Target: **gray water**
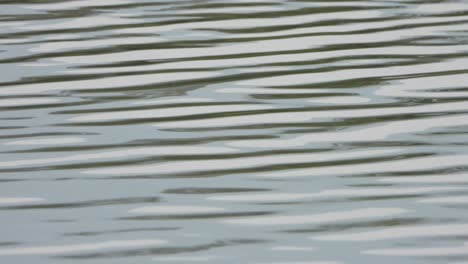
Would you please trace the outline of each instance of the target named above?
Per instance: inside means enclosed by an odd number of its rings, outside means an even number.
[[[0,5],[0,264],[26,263],[223,263],[335,264],[340,263],[468,263],[468,1],[390,0],[386,1],[200,0],[91,0],[19,1],[3,0]]]

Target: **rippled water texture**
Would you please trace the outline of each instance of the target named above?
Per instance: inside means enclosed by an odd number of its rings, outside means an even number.
[[[0,264],[120,263],[313,264],[359,264],[468,263],[468,1],[406,0],[324,0],[320,1],[292,0],[3,0],[0,4]]]

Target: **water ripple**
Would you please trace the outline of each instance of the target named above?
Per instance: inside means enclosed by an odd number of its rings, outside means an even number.
[[[166,263],[388,263],[460,263],[466,259],[468,184],[468,5],[466,1],[391,0],[387,1],[349,0],[323,1],[241,0],[165,1],[135,0],[5,1],[0,5],[0,262],[49,264],[87,260],[98,263],[138,263],[147,261]]]

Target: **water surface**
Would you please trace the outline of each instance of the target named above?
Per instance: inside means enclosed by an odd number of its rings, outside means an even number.
[[[0,3],[0,263],[256,263],[290,264],[383,263],[468,263],[468,2],[407,0],[370,1],[198,0],[7,1]]]

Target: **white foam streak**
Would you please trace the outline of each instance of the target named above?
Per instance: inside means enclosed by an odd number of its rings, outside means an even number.
[[[160,146],[162,147],[144,147],[129,149],[122,149],[113,151],[109,151],[85,154],[78,154],[66,156],[62,154],[60,157],[31,159],[19,159],[8,161],[0,161],[0,168],[7,168],[22,167],[36,165],[47,165],[68,162],[94,162],[101,159],[128,158],[132,156],[161,155],[186,155],[209,154],[218,154],[235,152],[236,150],[232,148],[218,147],[204,147],[200,146],[198,147],[194,146],[190,147],[182,146],[172,146],[166,147]]]
[[[272,172],[258,175],[258,177],[265,178],[278,178],[301,177],[323,176],[332,175],[355,175],[375,173],[391,173],[413,171],[433,170],[466,165],[466,161],[468,160],[468,155],[447,155],[445,156],[436,156],[416,158],[410,158],[402,160],[393,160],[381,162],[366,163],[362,163],[354,165],[348,165],[330,166],[317,168],[295,169]]]
[[[160,174],[169,174],[208,171],[239,169],[243,169],[264,166],[282,164],[290,164],[310,162],[320,162],[334,160],[342,160],[399,153],[400,149],[387,149],[383,150],[377,150],[355,151],[327,153],[298,154],[272,155],[258,157],[213,159],[205,160],[190,161],[170,162],[162,164],[137,165],[106,168],[84,171],[85,174],[112,175],[116,175],[129,174],[133,175]]]
[[[405,135],[418,132],[423,132],[430,129],[468,125],[468,115],[453,115],[449,116],[426,118],[405,120],[401,121],[390,121],[380,125],[355,129],[347,131],[329,132],[321,132],[310,135],[305,135],[294,138],[284,139],[268,139],[252,141],[250,140],[233,141],[228,144],[231,146],[253,148],[270,148],[276,146],[286,147],[303,146],[313,143],[334,142],[362,142],[383,140],[387,140],[391,137],[395,137],[400,134]],[[464,107],[461,103],[459,106]]]
[[[0,256],[27,255],[43,255],[60,254],[75,253],[93,251],[107,250],[112,249],[120,249],[140,247],[155,246],[159,246],[168,242],[161,240],[112,240],[110,241],[96,243],[78,244],[70,245],[52,246],[30,247],[11,248],[5,249],[0,249]]]
[[[163,118],[187,116],[200,114],[221,113],[241,111],[272,109],[272,106],[266,105],[259,105],[239,104],[237,105],[225,105],[203,106],[177,107],[160,109],[140,110],[118,111],[113,111],[102,113],[84,115],[71,118],[70,121],[79,122],[105,122],[131,119],[133,120],[149,118]]]
[[[196,214],[214,213],[226,211],[222,208],[211,207],[191,206],[144,206],[146,207],[141,207],[130,210],[129,213],[136,214],[152,214],[173,215]]]
[[[404,71],[404,74],[414,74],[431,73],[447,71],[462,70],[466,69],[468,59],[462,58],[447,61],[420,65],[416,68],[414,65],[404,66],[394,66],[382,68],[350,69],[320,73],[314,73],[296,74],[273,77],[262,78],[244,81],[238,83],[239,85],[254,86],[262,86],[266,87],[271,86],[277,86],[300,85],[313,83],[317,83],[317,79],[321,82],[326,82],[343,81],[363,78],[400,76]]]
[[[347,211],[333,212],[309,215],[296,215],[274,216],[245,217],[241,218],[230,219],[222,221],[224,223],[237,225],[260,226],[292,225],[311,224],[329,223],[331,222],[350,221],[368,218],[383,218],[397,215],[405,213],[406,210],[399,208],[368,208],[366,209],[359,209]]]
[[[384,228],[380,230],[352,233],[326,234],[328,235],[314,236],[310,239],[325,241],[346,241],[350,242],[363,241],[372,241],[396,239],[431,237],[438,237],[443,236],[447,237],[461,235],[468,235],[468,224],[450,224],[446,225],[422,225]]]
[[[464,183],[468,182],[468,174],[464,173],[458,173],[456,174],[451,174],[441,175],[429,176],[425,175],[415,176],[407,176],[389,177],[385,177],[377,180],[381,182],[394,183]]]
[[[129,76],[109,77],[90,80],[84,80],[61,82],[53,82],[29,84],[6,86],[0,90],[0,95],[11,95],[34,94],[53,91],[62,91],[83,90],[102,89],[121,88],[123,87],[145,85],[186,80],[190,80],[216,76],[217,74],[213,72],[186,72],[182,73],[171,73],[151,74],[135,75]]]
[[[468,196],[448,196],[446,197],[438,197],[422,199],[417,201],[417,202],[421,203],[434,204],[456,205],[459,205],[468,204]]]
[[[36,203],[39,202],[46,200],[42,198],[28,197],[0,197],[0,205],[22,204]]]
[[[339,110],[330,111],[296,112],[259,114],[255,115],[217,118],[212,118],[199,120],[160,122],[155,126],[163,128],[204,128],[216,126],[221,127],[228,127],[244,125],[264,124],[287,123],[310,121],[316,120],[321,121],[328,120],[333,121],[338,118],[380,117],[381,116],[416,113],[445,112],[455,112],[463,110],[468,110],[468,104],[461,102],[455,102],[453,103],[445,103],[406,107],[378,108],[349,110],[345,111]],[[414,129],[424,129],[424,125],[428,127],[429,123],[423,119],[414,121],[413,120],[390,123],[383,127],[367,128],[372,131],[367,131],[363,133],[359,130],[343,133],[344,132],[335,133],[331,132],[327,133],[315,133],[310,138],[317,138],[317,141],[342,141],[345,139],[356,141],[370,136],[376,139],[381,139],[383,135],[391,133],[404,132],[408,131],[402,128],[408,124],[413,124]],[[456,117],[448,118],[444,117],[447,121],[438,125],[449,124],[451,120],[466,122],[460,118]],[[431,124],[431,126],[437,126],[437,124]],[[333,101],[335,99],[331,98],[329,100]],[[254,146],[259,146],[256,142]],[[313,93],[318,91],[310,91]]]
[[[457,247],[439,247],[417,248],[402,248],[380,249],[368,250],[362,253],[372,255],[391,256],[401,256],[424,257],[429,257],[440,256],[440,257],[468,255],[468,243],[465,243],[465,245]]]
[[[32,139],[27,139],[18,141],[8,142],[4,144],[7,145],[27,146],[31,145],[57,145],[70,144],[74,144],[81,143],[87,141],[83,138],[73,137],[66,137],[62,138],[56,137],[57,138],[52,138]]]
[[[221,201],[226,202],[287,202],[308,199],[339,198],[346,197],[373,197],[390,196],[413,195],[439,192],[443,192],[463,189],[463,187],[416,187],[408,188],[404,187],[400,188],[392,188],[387,187],[383,188],[358,188],[336,189],[326,190],[313,193],[281,193],[261,194],[218,196],[208,197],[207,200]]]

